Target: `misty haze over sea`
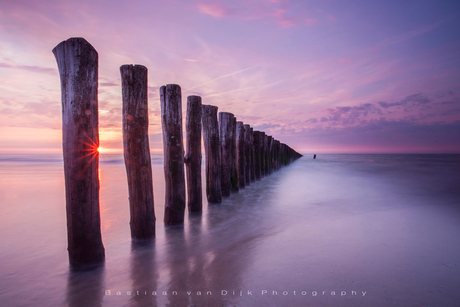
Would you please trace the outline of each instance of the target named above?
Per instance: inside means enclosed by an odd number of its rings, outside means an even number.
[[[319,154],[314,161],[310,154],[233,194],[219,205],[207,205],[204,191],[203,212],[201,216],[186,216],[184,227],[165,228],[163,224],[164,200],[163,155],[152,155],[157,238],[150,244],[131,244],[127,180],[122,155],[100,155],[100,197],[102,236],[106,254],[104,267],[88,272],[72,272],[68,265],[63,164],[61,155],[1,155],[0,162],[0,301],[3,306],[203,306],[458,306],[460,291],[460,154]]]

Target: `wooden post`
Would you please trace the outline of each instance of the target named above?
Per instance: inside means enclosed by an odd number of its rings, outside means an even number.
[[[244,129],[243,122],[237,120],[237,124],[236,128],[237,132],[236,138],[237,150],[238,173],[239,183],[239,187],[244,189],[245,185],[245,148]]]
[[[266,136],[265,132],[262,132],[260,143],[261,149],[261,175],[262,177],[267,175],[267,170],[266,166],[267,160],[266,150],[267,146],[267,134]]]
[[[281,144],[281,154],[280,156],[281,166],[283,166],[287,165],[286,150],[286,144],[282,143]]]
[[[201,167],[202,158],[201,151],[201,133],[202,127],[201,125],[202,109],[201,97],[197,96],[188,96],[187,101],[186,130],[186,154],[184,161],[186,164],[187,189],[188,203],[188,209],[190,213],[197,213],[202,212],[202,190]]]
[[[209,105],[202,105],[202,116],[203,136],[205,153],[206,173],[206,187],[207,199],[209,203],[222,203],[221,176],[221,154],[217,113],[218,107]]]
[[[251,149],[250,144],[250,125],[246,124],[244,126],[243,124],[244,132],[244,136],[245,156],[245,184],[246,186],[250,185],[251,180],[250,177],[250,153]]]
[[[275,140],[274,145],[274,164],[275,170],[278,170],[280,168],[279,159],[279,150],[280,142],[277,140]]]
[[[178,225],[183,224],[184,220],[185,206],[185,188],[184,165],[184,152],[182,136],[182,119],[181,96],[181,89],[179,85],[173,84],[169,84],[160,88],[161,111],[163,135],[164,159],[165,191],[165,206],[164,221],[165,225]]]
[[[273,138],[272,136],[268,136],[267,141],[267,166],[268,172],[270,175],[273,171],[272,155],[274,154],[272,153],[273,147]]]
[[[249,143],[250,151],[249,149],[250,173],[250,181],[253,182],[255,181],[255,177],[254,156],[254,138],[253,129],[252,126],[249,130]]]
[[[122,110],[124,159],[127,175],[129,197],[131,238],[139,240],[147,240],[155,237],[155,222],[153,184],[148,134],[148,97],[147,68],[141,65],[122,65],[120,69],[122,85],[122,99],[123,103]]]
[[[232,147],[235,145],[231,143],[234,138],[233,133],[234,116],[232,113],[224,112],[219,112],[219,128],[220,134],[221,156],[221,174],[222,196],[226,197],[230,196],[231,188],[231,182],[232,160]]]
[[[98,53],[84,38],[71,38],[62,42],[53,49],[53,53],[56,59],[59,71],[61,83],[63,151],[66,198],[67,227],[69,262],[73,267],[83,267],[95,265],[104,261],[105,253],[101,237],[99,198],[98,157],[99,138],[98,131]]]
[[[259,131],[254,131],[253,133],[254,139],[253,143],[254,149],[254,165],[255,179],[260,181],[261,177],[261,155],[260,148],[261,132]]]
[[[231,189],[232,192],[238,192],[239,190],[238,166],[237,161],[237,156],[236,135],[236,117],[233,117],[233,121],[232,128],[233,128],[231,144],[232,144],[231,155],[231,175],[230,179]]]

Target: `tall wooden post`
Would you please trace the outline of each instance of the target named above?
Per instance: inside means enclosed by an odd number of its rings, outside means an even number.
[[[266,160],[265,164],[266,170],[266,175],[270,175],[270,159],[269,148],[269,144],[270,136],[267,134],[265,138],[265,145],[264,143],[265,148],[265,152]]]
[[[186,154],[185,158],[187,183],[188,209],[190,213],[195,213],[202,212],[202,190],[201,167],[202,158],[201,151],[201,133],[202,127],[201,125],[202,109],[201,97],[197,96],[188,96],[187,101],[186,130]]]
[[[161,111],[163,135],[164,159],[165,189],[165,206],[164,221],[165,225],[178,225],[184,223],[185,203],[185,189],[184,166],[184,151],[182,137],[182,119],[181,96],[181,89],[179,85],[173,84],[169,84],[160,88]]]
[[[98,157],[99,138],[98,131],[98,53],[84,38],[71,38],[57,45],[53,50],[58,66],[61,84],[63,150],[66,199],[67,227],[69,262],[73,267],[84,267],[94,265],[104,261],[105,253],[101,237],[99,198]]]
[[[256,181],[261,179],[261,153],[260,148],[261,132],[259,131],[254,131],[253,133],[254,139],[253,143],[254,149],[254,169]]]
[[[209,203],[222,203],[221,176],[221,154],[217,113],[218,107],[209,105],[202,105],[202,116],[203,136],[205,153],[206,173],[206,187],[207,199]]]
[[[261,152],[261,177],[265,176],[267,175],[266,164],[266,136],[265,132],[261,132],[260,148]]]
[[[280,164],[281,166],[285,166],[287,164],[286,161],[286,145],[283,143],[281,143],[280,146]]]
[[[231,188],[232,154],[232,148],[235,144],[232,144],[233,136],[233,119],[235,118],[232,113],[224,112],[219,112],[219,130],[220,134],[221,156],[221,174],[222,196],[226,197],[230,196]]]
[[[239,121],[237,121],[237,127],[236,125],[237,135],[236,139],[237,149],[237,155],[238,169],[239,187],[244,189],[245,185],[245,148],[244,127],[243,122]]]
[[[250,144],[250,125],[246,124],[244,126],[243,124],[244,130],[244,134],[245,154],[245,186],[250,185],[251,180],[250,177],[250,153],[251,149]]]
[[[274,166],[275,170],[278,170],[280,168],[279,161],[279,148],[280,142],[277,140],[275,140],[274,143]]]
[[[252,126],[249,130],[249,145],[250,149],[249,152],[250,170],[250,181],[253,182],[255,181],[255,177],[254,156],[254,136],[253,129]]]
[[[238,192],[239,190],[238,166],[237,162],[237,158],[236,137],[236,117],[233,117],[233,121],[232,128],[233,128],[232,137],[231,144],[232,142],[231,157],[231,175],[230,179],[231,189],[232,192]]]
[[[122,85],[122,99],[123,103],[122,110],[124,159],[127,175],[129,197],[131,237],[134,239],[143,240],[150,239],[155,237],[155,224],[154,201],[152,173],[148,134],[148,97],[147,68],[141,65],[122,65],[120,69]]]
[[[270,175],[273,171],[273,163],[272,159],[273,153],[273,138],[272,136],[268,136],[267,153],[267,161],[268,167],[267,165],[268,172]]]

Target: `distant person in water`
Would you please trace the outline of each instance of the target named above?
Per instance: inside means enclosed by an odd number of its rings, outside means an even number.
[[[316,159],[316,154],[314,154],[313,159]]]

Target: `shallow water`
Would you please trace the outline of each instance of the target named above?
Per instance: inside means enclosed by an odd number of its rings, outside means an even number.
[[[154,156],[153,165],[157,238],[152,244],[131,244],[126,176],[122,156],[102,156],[100,165],[102,234],[106,253],[105,265],[88,273],[69,270],[66,246],[65,205],[62,159],[58,156],[0,156],[0,301],[2,306],[302,306],[458,306],[460,298],[460,193],[456,188],[460,186],[460,155],[319,155],[315,161],[310,156],[302,158],[225,199],[223,204],[208,206],[205,200],[202,216],[186,216],[184,227],[165,228],[163,224],[164,184],[161,156]]]

